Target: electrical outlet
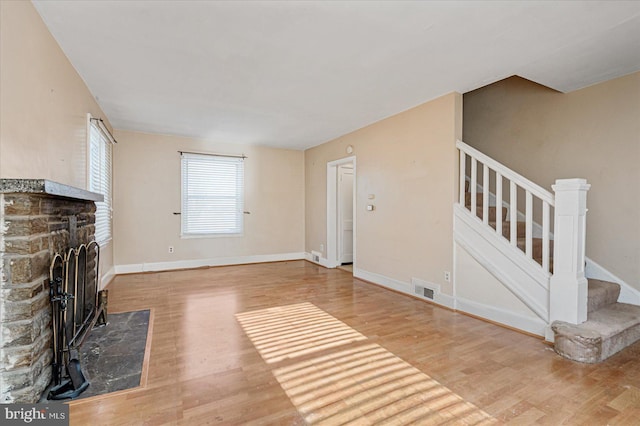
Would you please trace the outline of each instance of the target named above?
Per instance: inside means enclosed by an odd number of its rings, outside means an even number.
[[[451,280],[451,273],[449,271],[445,271],[444,274],[444,278],[446,282],[450,282]]]
[[[168,249],[168,253],[172,254],[173,252],[174,254],[174,248],[173,246],[169,246]]]
[[[324,244],[320,244],[320,252],[323,253],[324,251]]]

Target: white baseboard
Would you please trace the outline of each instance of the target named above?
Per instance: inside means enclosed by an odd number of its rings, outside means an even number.
[[[457,296],[456,300],[457,306],[457,310],[471,314],[498,323],[544,337],[547,326],[545,322],[538,318],[534,317],[529,317],[487,305],[463,298]]]
[[[408,295],[415,296],[412,284],[408,283],[358,268],[354,268],[353,274],[354,278],[358,278]],[[436,287],[433,300],[420,298],[454,310],[455,305],[455,301],[453,297],[439,292],[439,286],[429,285],[430,288]]]
[[[305,254],[304,252],[304,259],[305,259],[310,262],[317,264],[326,268],[335,268],[335,266],[330,265],[329,260],[321,256],[319,252],[314,252],[310,253],[306,252]],[[318,261],[314,260],[314,255],[318,255]]]
[[[223,266],[270,262],[297,260],[305,259],[305,253],[287,253],[267,255],[240,256],[236,257],[226,257],[203,259],[186,260],[169,262],[160,262],[135,264],[115,265],[115,274],[121,274],[157,271],[166,271],[180,269],[190,269],[204,267]]]
[[[354,268],[353,276],[390,289],[402,293],[425,300],[431,301],[439,305],[455,310],[471,314],[478,317],[539,336],[545,337],[547,329],[547,323],[540,318],[527,316],[480,303],[466,299],[445,294],[440,292],[440,285],[424,281],[414,277],[411,284],[376,273],[364,270],[358,267]],[[434,296],[433,300],[425,298],[415,294],[414,287],[415,284],[434,290]]]
[[[622,303],[634,304],[635,305],[640,305],[640,292],[618,277],[594,261],[586,257],[585,277],[589,278],[616,283],[621,286],[621,292],[618,301]]]
[[[116,270],[114,266],[112,266],[106,273],[102,275],[101,280],[100,289],[102,289],[106,288],[113,278],[115,278],[116,274]]]
[[[409,294],[412,294],[411,285],[407,283],[379,274],[371,272],[355,267],[354,266],[353,274],[354,278],[359,278],[388,288],[397,291]]]
[[[457,308],[457,302],[455,297],[445,294],[441,293],[437,293],[434,298],[434,302],[450,309],[456,310]]]

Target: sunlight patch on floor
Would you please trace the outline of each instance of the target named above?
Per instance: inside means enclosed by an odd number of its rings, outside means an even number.
[[[303,303],[238,314],[237,318],[251,340],[267,363],[288,361],[273,369],[273,374],[307,423],[317,425],[354,424],[384,424],[395,425],[418,424],[442,424],[448,422],[459,424],[491,424],[497,422],[495,418],[465,400],[438,382],[377,344],[364,342],[367,338],[335,318],[309,303]],[[292,359],[320,351],[324,354],[296,361]],[[347,347],[343,346],[357,341],[357,346]]]
[[[310,303],[296,304],[237,314],[236,317],[250,339],[265,361],[271,364],[285,359],[299,357],[357,341],[366,340],[365,336]]]
[[[309,424],[324,425],[356,423],[361,424],[409,424],[413,423],[438,424],[453,421],[458,424],[491,424],[496,420],[472,404],[465,401],[447,388],[377,344],[367,344],[354,349],[342,350],[281,368],[274,369],[273,373],[302,416]]]

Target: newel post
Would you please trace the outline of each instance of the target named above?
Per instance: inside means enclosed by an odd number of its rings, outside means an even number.
[[[555,192],[554,245],[553,275],[550,281],[550,322],[557,320],[568,322],[574,324],[579,324],[587,320],[587,280],[585,276],[586,208],[587,192],[590,186],[585,179],[559,179],[552,187]]]

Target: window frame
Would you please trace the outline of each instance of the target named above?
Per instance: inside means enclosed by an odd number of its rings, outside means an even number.
[[[105,199],[101,202],[96,201],[95,224],[94,239],[101,247],[106,245],[112,241],[113,237],[113,141],[111,136],[106,134],[96,122],[95,118],[89,113],[87,116],[87,181],[86,185],[88,190],[95,193],[102,194]],[[98,138],[99,149],[98,158],[98,163],[96,166],[94,151],[95,145],[92,139],[94,136]],[[105,236],[101,236],[103,230],[98,229],[105,224],[107,225],[107,230],[104,232]],[[100,218],[106,213],[106,220]]]
[[[245,172],[244,167],[244,156],[197,153],[180,151],[180,172],[181,206],[180,237],[184,239],[197,238],[231,238],[244,236],[244,205],[246,188],[244,184],[244,178]],[[201,221],[199,229],[195,229],[197,224],[189,222],[193,213],[197,213],[197,208],[192,206],[199,201],[204,204],[209,203],[217,204],[221,201],[228,201],[233,199],[234,211],[233,217],[230,212],[225,220],[230,221],[232,217],[236,222],[235,226],[225,229],[222,225],[219,230],[214,229],[206,230],[201,229],[209,226],[218,227],[215,220],[207,224]],[[197,182],[192,186],[188,184],[191,180],[204,178],[202,167],[215,167],[220,165],[224,170],[206,169],[205,173],[211,180],[204,184],[207,189],[203,185],[202,181]],[[224,180],[229,180],[229,187],[221,191],[210,191],[211,185],[220,184],[221,175]],[[230,192],[234,195],[221,195],[220,192]],[[189,166],[192,166],[193,170],[189,172]],[[222,210],[219,214],[225,214]]]

